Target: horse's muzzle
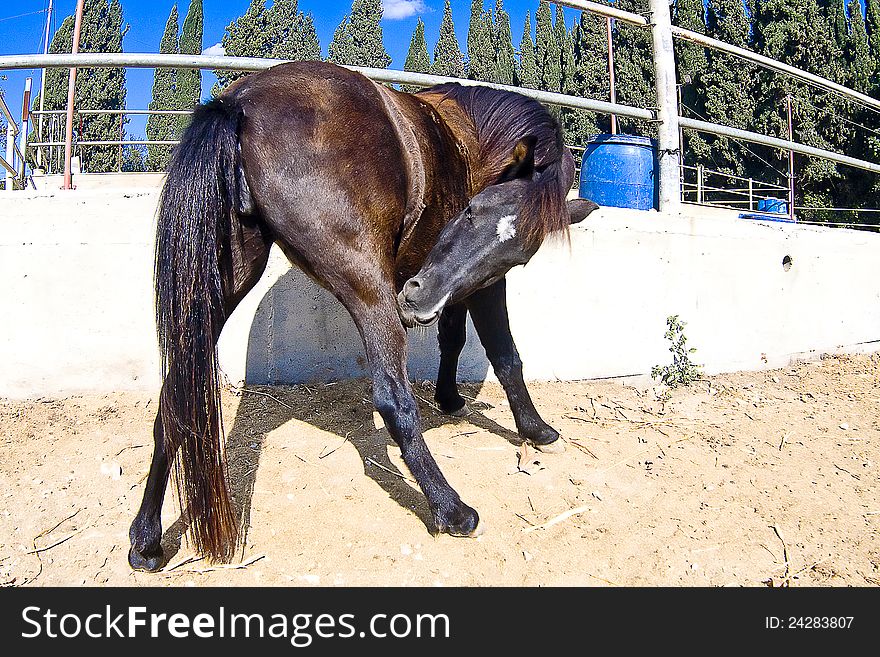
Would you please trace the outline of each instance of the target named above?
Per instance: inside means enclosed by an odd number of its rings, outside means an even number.
[[[420,313],[413,309],[406,301],[401,292],[397,297],[398,313],[401,320],[405,327],[410,328],[432,326],[439,318],[442,310],[442,306],[440,309],[426,313]]]
[[[438,319],[450,295],[446,295],[438,302],[431,303],[427,296],[426,291],[422,282],[418,277],[413,277],[406,282],[397,297],[398,312],[402,322],[407,328],[432,326]]]

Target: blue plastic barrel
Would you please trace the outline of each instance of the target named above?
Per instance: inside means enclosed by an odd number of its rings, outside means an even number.
[[[778,214],[788,214],[788,204],[784,199],[776,198],[762,198],[758,200],[757,207],[757,211]]]
[[[579,196],[591,200],[601,206],[607,206],[647,210],[658,207],[658,193],[656,181],[657,151],[655,140],[642,136],[601,134],[589,139],[583,157],[580,177]]]

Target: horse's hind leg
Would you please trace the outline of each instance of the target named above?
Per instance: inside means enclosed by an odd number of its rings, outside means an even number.
[[[467,411],[466,403],[459,393],[456,380],[459,358],[466,341],[466,326],[467,308],[462,304],[454,304],[443,309],[438,325],[438,340],[440,351],[440,359],[435,392],[435,400],[443,412],[451,415],[460,416],[465,415]]]
[[[168,454],[166,452],[161,417],[161,413],[157,413],[153,428],[154,446],[153,456],[141,506],[130,528],[129,535],[131,543],[129,562],[132,568],[138,570],[154,571],[161,567],[163,558],[162,548],[160,543],[162,534],[161,519],[161,511],[170,471]]]
[[[164,558],[161,542],[162,535],[161,512],[170,472],[170,465],[176,455],[167,453],[161,418],[165,387],[165,383],[159,398],[159,406],[153,429],[154,451],[141,505],[131,525],[129,535],[131,546],[128,559],[131,567],[137,570],[156,571],[163,565]],[[252,223],[245,225],[238,222],[234,227],[234,235],[230,237],[229,260],[222,267],[225,304],[225,315],[229,316],[241,300],[257,283],[265,268],[272,243],[264,228]]]
[[[557,442],[559,434],[539,416],[525,385],[522,373],[522,363],[511,334],[506,301],[506,280],[502,279],[496,283],[471,295],[466,302],[476,329],[495,373],[505,390],[520,436],[543,451],[560,451],[562,444]]]

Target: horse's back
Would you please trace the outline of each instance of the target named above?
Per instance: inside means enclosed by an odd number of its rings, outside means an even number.
[[[297,62],[280,65],[250,76],[228,90],[224,97],[241,107],[244,116],[239,139],[242,162],[248,186],[265,221],[299,253],[324,246],[325,242],[346,242],[352,247],[377,250],[392,242],[405,212],[408,181],[402,148],[377,85],[360,74],[323,62]]]
[[[446,221],[467,203],[468,170],[459,140],[435,108],[417,95],[402,93],[374,82],[355,71],[324,62],[290,62],[241,79],[222,96],[240,107],[244,115],[240,135],[240,148],[247,184],[265,220],[292,248],[287,254],[305,270],[311,269],[303,250],[341,240],[357,249],[390,258],[400,283],[418,270]]]

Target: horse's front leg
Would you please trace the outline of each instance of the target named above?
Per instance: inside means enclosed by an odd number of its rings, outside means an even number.
[[[478,533],[479,516],[475,510],[463,502],[446,480],[428,449],[422,434],[420,413],[407,375],[406,364],[406,333],[400,321],[393,295],[368,308],[357,304],[347,304],[361,332],[372,372],[374,403],[392,437],[401,449],[402,458],[426,497],[438,530],[457,536],[472,536]]]
[[[495,373],[506,392],[519,435],[542,451],[549,452],[562,451],[563,445],[558,440],[560,434],[541,418],[534,405],[523,380],[522,363],[511,334],[506,301],[506,279],[501,280],[472,294],[466,302],[476,329]]]
[[[456,381],[459,358],[466,341],[466,327],[467,309],[464,304],[454,304],[443,308],[438,324],[438,342],[440,350],[440,360],[434,398],[443,412],[455,416],[461,416],[467,414],[467,407],[464,398],[459,394]]]

